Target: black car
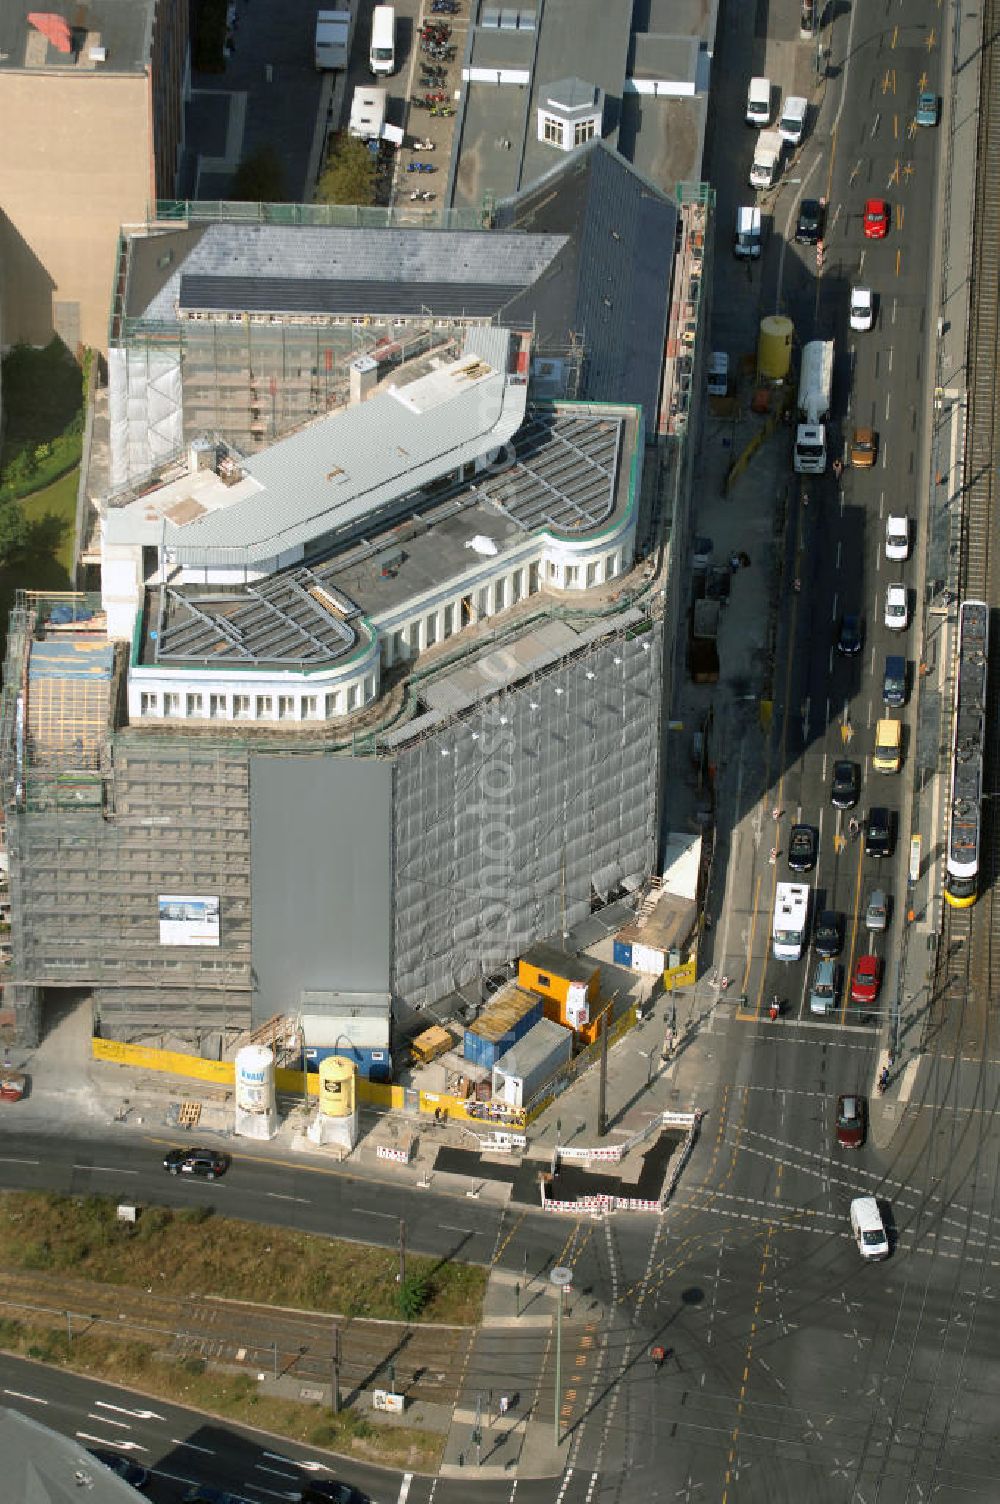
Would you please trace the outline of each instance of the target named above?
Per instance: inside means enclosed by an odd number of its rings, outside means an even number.
[[[793,825],[790,835],[787,861],[789,869],[799,873],[810,871],[815,867],[817,858],[818,834],[815,828],[807,825]]]
[[[854,613],[845,613],[841,615],[837,644],[838,651],[845,656],[853,656],[859,654],[862,648],[862,627],[860,615]]]
[[[818,915],[814,931],[813,942],[817,955],[823,958],[833,958],[840,954],[843,942],[843,921],[840,913],[830,910],[821,910]]]
[[[825,210],[823,204],[818,199],[804,199],[801,204],[795,232],[795,241],[802,244],[815,245],[822,238],[825,218]]]
[[[831,802],[835,808],[843,810],[855,808],[860,797],[861,777],[860,765],[850,760],[839,760],[834,763],[831,787]]]
[[[309,1480],[303,1489],[300,1498],[299,1504],[370,1504],[369,1498],[352,1486],[335,1480]]]
[[[879,858],[893,855],[893,816],[889,809],[879,806],[870,808],[866,825],[865,844],[866,855]]]
[[[93,1449],[90,1454],[104,1466],[133,1488],[139,1490],[144,1489],[150,1481],[150,1473],[147,1468],[119,1454],[103,1450]]]
[[[168,1151],[164,1158],[164,1168],[174,1175],[183,1174],[203,1177],[210,1180],[224,1174],[229,1165],[229,1156],[213,1149],[201,1147],[177,1148]]]

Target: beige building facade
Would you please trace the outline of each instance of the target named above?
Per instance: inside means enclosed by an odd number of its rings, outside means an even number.
[[[5,348],[18,341],[43,346],[56,334],[75,354],[85,345],[106,352],[120,228],[144,222],[155,213],[156,198],[173,196],[183,138],[183,98],[188,76],[188,0],[98,0],[90,6],[86,31],[69,23],[80,7],[66,7],[72,50],[64,52],[21,15],[0,20],[0,273]]]

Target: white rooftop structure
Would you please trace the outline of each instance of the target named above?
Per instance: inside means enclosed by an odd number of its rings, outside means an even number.
[[[109,505],[103,524],[104,548],[162,546],[176,565],[239,565],[256,573],[294,562],[313,541],[379,515],[419,488],[503,448],[525,421],[527,378],[512,356],[519,339],[506,329],[480,325],[468,332],[464,353],[347,409],[323,418],[241,462],[229,477],[208,469],[194,471],[121,506]]]

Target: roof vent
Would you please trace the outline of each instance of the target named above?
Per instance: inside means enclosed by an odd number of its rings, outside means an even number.
[[[94,45],[89,48],[88,55],[90,61],[94,63],[103,63],[107,61],[107,48],[101,45]]]

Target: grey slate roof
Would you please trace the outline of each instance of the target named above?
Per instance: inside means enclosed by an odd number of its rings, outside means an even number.
[[[129,318],[172,321],[183,302],[208,288],[209,280],[221,298],[221,282],[239,283],[250,297],[255,283],[278,292],[284,282],[289,297],[301,297],[300,283],[343,289],[342,312],[358,307],[357,297],[381,299],[379,306],[409,308],[421,290],[436,288],[441,297],[461,298],[469,288],[527,288],[541,276],[565,243],[565,234],[526,235],[491,231],[443,231],[412,229],[365,229],[213,223],[206,227],[131,239],[126,310]],[[158,265],[173,252],[169,270]]]
[[[585,356],[583,395],[606,401],[641,403],[649,427],[656,412],[667,325],[670,279],[677,211],[673,202],[603,141],[594,141],[560,162],[530,189],[497,207],[501,226],[549,233],[562,232],[568,237],[548,276],[527,295],[514,300],[505,315],[513,325],[535,317],[536,354],[544,354],[547,347],[563,347],[571,330],[582,340]]]
[[[142,73],[149,64],[153,17],[157,0],[88,0],[83,6],[75,0],[49,0],[34,6],[23,0],[5,0],[0,6],[0,70],[33,72],[39,68],[72,71],[75,75],[100,77],[109,73]],[[61,16],[69,25],[75,50],[70,53],[61,53],[27,22],[28,12],[35,11]],[[90,62],[83,50],[89,36],[107,49],[107,61],[96,65]],[[42,63],[28,62],[29,49],[33,55],[37,47]]]
[[[436,281],[401,283],[396,279],[382,283],[362,279],[344,280],[270,277],[266,278],[186,275],[181,276],[179,303],[183,311],[318,314],[336,315],[351,312],[368,315],[383,314],[417,316],[431,307],[437,317],[494,317],[522,289],[523,283],[497,281],[490,283]]]

